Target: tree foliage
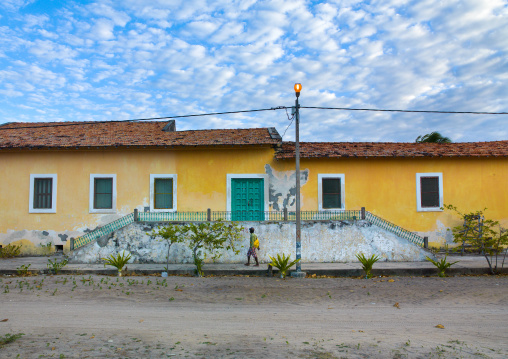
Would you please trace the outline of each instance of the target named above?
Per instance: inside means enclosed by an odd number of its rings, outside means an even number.
[[[169,255],[172,244],[182,242],[184,239],[183,235],[185,231],[184,227],[170,223],[162,227],[157,227],[157,229],[152,229],[151,236],[155,238],[157,237],[161,237],[160,241],[164,241],[168,244],[166,260],[166,265],[165,270],[168,271],[169,263]]]
[[[489,219],[485,219],[484,214],[485,209],[467,213],[462,213],[454,205],[445,205],[444,208],[458,214],[464,222],[460,225],[452,229],[455,243],[465,244],[470,245],[472,250],[484,255],[488,263],[491,274],[496,274],[503,268],[507,253],[506,247],[508,244],[508,230],[502,227],[499,222]],[[498,262],[498,257],[504,253],[501,263]]]
[[[451,139],[442,135],[439,132],[435,131],[437,132],[432,132],[428,134],[418,136],[415,141],[417,143],[452,143]]]
[[[218,220],[217,222],[204,222],[196,224],[192,223],[185,225],[184,232],[188,240],[189,247],[192,251],[198,277],[203,275],[202,266],[205,258],[208,256],[213,260],[220,258],[224,251],[232,250],[236,254],[240,253],[237,247],[241,240],[241,236],[243,228],[236,223],[226,224]]]

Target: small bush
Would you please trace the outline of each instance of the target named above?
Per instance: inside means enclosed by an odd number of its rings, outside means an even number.
[[[62,261],[58,262],[56,258],[54,261],[51,261],[51,259],[48,259],[48,263],[47,266],[49,270],[54,272],[55,275],[57,275],[60,270],[68,263],[68,259],[66,258],[65,257]]]
[[[112,254],[111,254],[109,258],[102,258],[105,262],[105,264],[113,266],[117,268],[119,273],[119,276],[121,276],[121,272],[124,267],[131,258],[131,254],[122,253],[122,254],[118,253],[116,257]]]
[[[273,261],[268,265],[270,265],[278,269],[279,269],[281,278],[285,278],[289,269],[301,260],[301,258],[297,259],[294,260],[290,262],[290,254],[286,257],[284,253],[283,252],[282,257],[278,254],[277,253],[277,257],[271,257],[269,258]]]
[[[5,334],[4,336],[0,336],[0,348],[1,348],[5,345],[15,341],[25,335],[24,333],[20,333],[16,334]]]
[[[164,269],[167,273],[169,266],[169,259],[170,249],[173,244],[183,242],[183,235],[184,229],[182,226],[171,224],[169,224],[163,227],[157,227],[157,230],[153,229],[151,233],[147,233],[147,235],[151,235],[154,238],[158,237],[162,237],[162,240],[166,241],[168,246],[166,260],[166,266]]]
[[[374,263],[380,260],[381,258],[376,255],[373,254],[372,256],[368,258],[362,253],[358,254],[355,255],[362,264],[362,268],[365,272],[366,278],[372,278],[372,274],[371,273]]]
[[[447,256],[445,255],[446,256],[439,261],[436,261],[431,258],[427,256],[426,255],[426,260],[430,261],[431,263],[435,265],[438,271],[438,276],[441,277],[446,277],[445,271],[454,264],[458,263],[458,261],[452,262],[447,262]]]
[[[220,221],[214,222],[205,222],[197,224],[190,223],[183,227],[183,233],[188,239],[188,247],[192,250],[194,262],[196,266],[196,276],[203,276],[203,272],[202,268],[205,258],[209,255],[214,261],[222,255],[224,251],[231,251],[236,254],[240,253],[236,248],[240,241],[243,227],[234,222],[227,224]]]
[[[21,249],[21,245],[14,245],[10,244],[2,248],[0,248],[0,258],[10,258],[19,256]]]
[[[16,268],[18,276],[26,276],[30,275],[29,268],[32,265],[30,264],[26,265],[21,265],[20,267]]]

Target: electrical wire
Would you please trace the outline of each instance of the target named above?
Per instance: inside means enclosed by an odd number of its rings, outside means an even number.
[[[207,113],[201,114],[197,114],[174,116],[157,117],[126,120],[97,121],[82,122],[65,123],[56,123],[47,125],[33,126],[24,126],[3,128],[2,126],[8,124],[15,124],[15,122],[0,124],[0,131],[5,130],[13,130],[39,128],[54,127],[58,127],[88,125],[92,125],[100,123],[118,123],[129,122],[150,121],[166,119],[186,118],[193,117],[197,117],[217,115],[231,114],[244,113],[257,112],[278,110],[280,109],[284,109],[287,107],[281,106],[277,107],[264,109],[246,110],[223,112]]]
[[[328,107],[318,107],[304,106],[300,106],[300,108],[315,109],[339,110],[348,111],[364,111],[383,112],[387,112],[410,113],[424,113],[447,114],[463,114],[486,115],[508,115],[508,112],[485,112],[463,111],[441,111],[435,110],[437,111],[427,110],[404,110],[382,109],[355,108]]]
[[[7,124],[14,124],[12,123],[8,123],[0,124],[0,131],[7,130],[12,130],[53,127],[75,126],[92,125],[102,123],[115,123],[128,122],[151,121],[158,120],[197,117],[244,113],[249,113],[267,111],[272,111],[282,109],[286,109],[286,114],[289,107],[283,106],[269,108],[249,110],[232,111],[196,114],[174,116],[170,116],[146,118],[126,120],[98,121],[63,123],[55,123],[46,125],[10,127],[7,128],[1,127]],[[443,111],[421,110],[405,110],[383,109],[358,108],[336,107],[326,107],[304,106],[300,106],[300,108],[311,109],[333,110],[350,111],[392,112],[403,113],[423,113],[446,114],[462,114],[485,115],[508,115],[508,112],[485,112],[463,111]]]
[[[289,125],[286,128],[281,138],[285,138],[284,137],[287,131],[292,124],[295,117],[295,114],[292,115],[290,119],[289,115],[287,111],[287,108],[285,108],[287,117],[288,117],[288,120],[291,121]]]

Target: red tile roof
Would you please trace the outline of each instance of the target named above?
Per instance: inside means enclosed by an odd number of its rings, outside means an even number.
[[[508,156],[508,141],[493,141],[488,142],[452,143],[448,144],[426,143],[398,143],[348,142],[304,142],[300,143],[300,158],[336,158],[359,157],[449,157],[503,157]],[[276,159],[288,159],[295,158],[295,146],[294,142],[283,142],[282,147],[276,152]]]
[[[197,130],[189,131],[162,131],[169,122],[112,122],[64,122],[42,123],[11,123],[0,126],[0,149],[17,148],[69,148],[127,146],[134,147],[197,146],[238,145],[273,145],[280,144],[280,137],[274,128],[239,129]]]

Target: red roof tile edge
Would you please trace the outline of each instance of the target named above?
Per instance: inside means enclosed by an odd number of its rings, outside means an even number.
[[[435,143],[400,143],[378,142],[300,142],[300,158],[361,158],[382,157],[386,158],[391,157],[504,157],[508,156],[508,141],[493,141],[489,142],[472,142],[441,144]],[[280,160],[295,158],[295,142],[283,142],[282,146],[277,152],[275,157]]]
[[[272,128],[228,129],[195,130],[181,131],[162,131],[168,121],[136,122],[95,122],[31,123],[9,123],[0,127],[0,149],[44,148],[48,149],[126,147],[194,147],[198,146],[279,145],[281,141],[276,130]]]

